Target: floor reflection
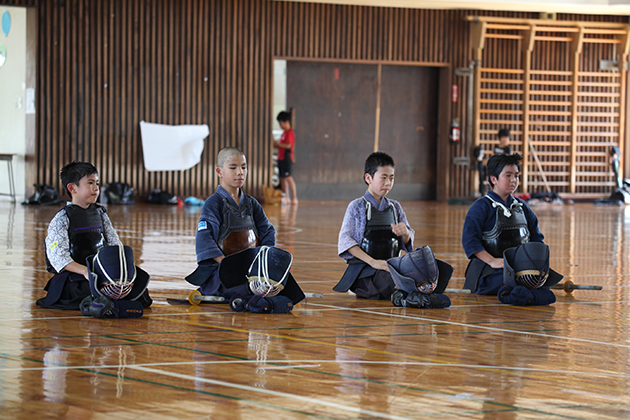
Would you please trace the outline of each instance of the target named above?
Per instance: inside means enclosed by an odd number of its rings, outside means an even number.
[[[109,206],[108,212],[123,241],[134,249],[136,260],[152,277],[150,288],[155,304],[136,320],[100,320],[83,317],[77,312],[40,309],[34,304],[50,275],[45,271],[43,243],[48,223],[59,208],[0,204],[0,282],[0,382],[3,409],[9,419],[49,412],[52,417],[87,418],[91,416],[189,418],[397,418],[425,417],[456,418],[614,418],[630,416],[628,342],[630,259],[630,211],[624,207],[597,208],[587,205],[535,208],[551,252],[552,267],[577,284],[603,285],[603,291],[556,292],[557,302],[552,306],[519,308],[502,305],[493,297],[451,294],[452,306],[445,310],[423,310],[393,307],[390,302],[360,300],[331,290],[345,269],[336,247],[338,232],[347,203],[301,202],[299,206],[264,206],[276,228],[278,245],[294,254],[292,273],[305,292],[325,294],[322,299],[308,299],[287,315],[232,313],[226,305],[180,306],[166,304],[166,297],[186,293],[190,286],[182,279],[195,268],[194,239],[199,209],[143,205]],[[407,215],[416,232],[416,245],[430,244],[437,256],[452,264],[455,271],[449,287],[461,287],[467,262],[461,247],[461,226],[467,207],[433,203],[404,203]],[[277,395],[259,393],[255,390],[278,392]]]

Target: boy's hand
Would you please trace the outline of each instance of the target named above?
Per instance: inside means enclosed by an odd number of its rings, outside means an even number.
[[[380,260],[372,259],[370,266],[378,270],[388,271],[389,273],[389,269],[386,261],[384,260]]]
[[[64,267],[64,270],[79,274],[83,276],[87,280],[89,280],[89,276],[87,267],[78,263],[73,261]]]
[[[491,262],[488,264],[494,269],[499,269],[504,267],[504,260],[499,258],[493,258]]]
[[[404,245],[405,244],[407,244],[411,239],[410,234],[408,230],[406,225],[401,222],[397,224],[391,224],[392,229],[393,233],[397,236],[402,237]]]
[[[475,258],[476,257],[494,269],[500,269],[504,266],[503,262],[504,262],[502,258],[495,258],[489,253],[485,250],[474,253]]]
[[[360,260],[367,264],[373,268],[378,270],[389,271],[389,269],[386,260],[381,260],[375,259],[370,256],[361,249],[357,244],[348,249],[348,252]]]

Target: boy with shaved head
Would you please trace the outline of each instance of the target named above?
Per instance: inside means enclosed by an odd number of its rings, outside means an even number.
[[[199,290],[203,295],[224,298],[224,288],[219,279],[219,264],[227,256],[249,248],[265,245],[274,247],[276,230],[266,216],[263,209],[256,199],[242,191],[248,169],[246,157],[238,148],[226,147],[219,152],[216,159],[216,173],[220,179],[220,185],[215,193],[207,199],[201,211],[197,228],[195,244],[198,268],[185,279],[195,285],[199,286]]]

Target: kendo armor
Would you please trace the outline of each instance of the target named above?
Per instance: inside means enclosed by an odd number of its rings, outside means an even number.
[[[392,230],[391,224],[397,224],[398,222],[395,206],[391,202],[385,211],[380,211],[376,209],[364,198],[366,205],[366,226],[360,248],[374,259],[385,260],[398,256],[402,248],[401,239],[394,234]]]
[[[253,215],[253,208],[250,200],[245,200],[244,207],[240,210],[228,202],[227,198],[223,198],[224,204],[223,218],[217,243],[224,255],[230,255],[248,248],[253,248],[257,246],[258,240],[258,236]]]
[[[79,264],[86,265],[86,258],[97,253],[98,249],[104,245],[105,241],[103,231],[103,221],[102,216],[104,209],[96,204],[92,204],[86,209],[76,205],[72,204],[63,207],[69,220],[68,236],[69,236],[70,253],[73,260]],[[57,273],[50,263],[46,254],[46,261],[47,271],[51,273]]]
[[[88,280],[92,298],[96,299],[105,296],[114,300],[122,299],[141,302],[143,307],[151,306],[152,301],[148,294],[147,289],[150,278],[149,274],[135,265],[132,247],[120,245],[102,246],[93,257],[87,259]]]
[[[494,227],[489,231],[483,232],[482,237],[482,243],[486,251],[496,258],[503,258],[503,253],[506,249],[518,246],[529,242],[530,238],[530,234],[522,203],[515,199],[509,208],[487,196],[484,196],[489,199],[496,210],[496,219]]]
[[[102,214],[103,210],[96,204],[92,204],[86,209],[76,205],[69,205],[65,207],[69,220],[69,230],[70,252],[73,260],[83,265],[86,265],[85,261],[88,256],[96,254],[99,248],[101,248],[105,243]]]
[[[122,299],[128,296],[131,291],[137,275],[132,249],[128,246],[119,245],[102,247],[96,254],[88,266],[89,281],[93,296],[103,295],[115,300]]]
[[[530,242],[520,246],[509,249],[504,252],[504,267],[503,276],[504,284],[512,288],[519,286],[523,286],[531,290],[543,287],[552,287],[564,277],[550,268],[550,254],[549,247],[545,244],[541,242]]]
[[[388,260],[387,263],[395,285],[396,289],[405,291],[407,293],[418,291],[422,293],[429,294],[433,292],[438,284],[439,270],[436,259],[433,252],[429,246],[425,246],[417,248],[413,251],[405,254],[405,255]]]

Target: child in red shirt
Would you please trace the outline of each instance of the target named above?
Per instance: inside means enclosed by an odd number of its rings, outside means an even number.
[[[278,155],[277,157],[281,188],[285,195],[286,201],[297,206],[298,202],[295,182],[292,176],[292,165],[294,161],[293,151],[295,146],[295,137],[294,132],[291,126],[291,114],[285,111],[278,113],[277,119],[281,127],[284,131],[279,141],[274,142],[274,147],[278,148]],[[289,193],[290,192],[291,199],[289,202]]]

